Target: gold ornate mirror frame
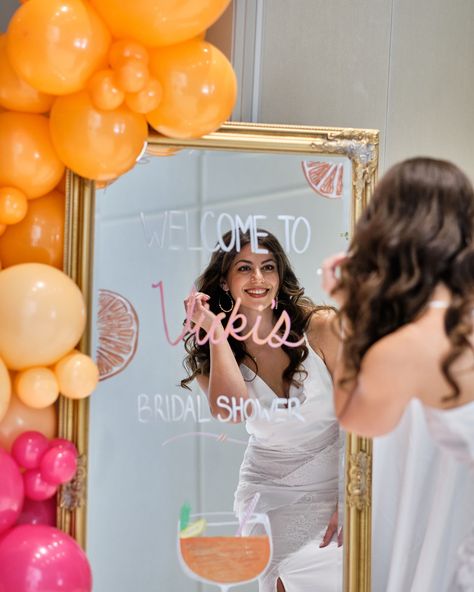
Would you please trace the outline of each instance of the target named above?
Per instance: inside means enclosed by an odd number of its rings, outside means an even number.
[[[379,131],[362,129],[235,123],[226,123],[217,131],[199,139],[181,140],[168,138],[151,131],[148,140],[147,153],[158,154],[166,148],[193,148],[281,153],[285,152],[327,155],[340,155],[348,157],[352,163],[352,227],[372,194],[377,175],[378,163]],[[370,592],[371,510],[371,484],[372,444],[370,440],[349,434],[346,441],[344,548],[350,551],[344,553],[344,592]],[[92,310],[92,285],[95,194],[95,183],[68,171],[66,187],[66,216],[64,270],[79,286],[85,295],[87,310]],[[81,455],[77,477],[61,491],[58,502],[58,526],[71,535],[84,547],[86,542],[88,429],[88,400],[78,401],[61,398],[59,405],[59,435],[76,442]],[[91,354],[91,325],[93,321],[89,316],[88,325],[80,345],[82,351]]]

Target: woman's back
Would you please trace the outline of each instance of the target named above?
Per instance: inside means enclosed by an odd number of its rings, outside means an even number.
[[[432,299],[423,315],[419,319],[399,331],[405,333],[405,339],[410,341],[410,348],[416,356],[416,369],[418,376],[418,390],[412,395],[418,398],[426,405],[432,408],[443,410],[461,407],[474,401],[474,352],[470,349],[466,349],[454,362],[451,367],[452,376],[459,386],[459,394],[452,398],[453,388],[448,382],[442,370],[442,363],[445,357],[451,351],[452,346],[446,334],[444,326],[444,317],[449,304],[448,300]]]

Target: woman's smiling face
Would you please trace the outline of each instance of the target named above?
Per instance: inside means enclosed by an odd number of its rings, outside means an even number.
[[[250,244],[246,244],[237,255],[232,262],[225,280],[222,285],[224,290],[229,290],[234,300],[241,298],[241,307],[261,311],[272,305],[273,299],[277,296],[280,283],[276,259],[271,252],[267,254],[253,253]]]

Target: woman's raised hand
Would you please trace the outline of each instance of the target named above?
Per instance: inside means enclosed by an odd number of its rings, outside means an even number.
[[[322,278],[322,287],[324,291],[340,305],[342,305],[344,301],[342,293],[337,290],[339,282],[338,270],[341,265],[348,257],[347,253],[343,252],[329,257],[324,260],[321,270]]]
[[[193,323],[198,324],[206,331],[210,329],[212,324],[216,318],[216,315],[211,311],[208,303],[210,296],[201,292],[193,292],[184,300],[184,304],[187,316]]]

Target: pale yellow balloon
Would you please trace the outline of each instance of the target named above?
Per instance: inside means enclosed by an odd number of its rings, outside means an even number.
[[[68,398],[75,399],[82,399],[89,396],[93,392],[97,385],[99,378],[99,371],[97,366],[93,360],[87,355],[78,352],[74,352],[62,358],[55,366],[54,369],[61,394]]]
[[[34,367],[17,373],[14,383],[16,393],[23,403],[33,408],[40,409],[50,406],[56,401],[59,395],[59,385],[55,374],[51,369],[43,367]]]
[[[26,431],[39,431],[48,438],[55,438],[57,430],[57,422],[55,404],[43,409],[34,409],[24,404],[16,395],[12,394],[7,412],[0,423],[0,446],[9,452],[13,443],[17,436]]]
[[[6,268],[0,272],[0,355],[9,369],[22,370],[32,367],[52,365],[71,350],[77,344],[83,333],[86,317],[84,300],[80,289],[67,275],[51,266],[38,263],[25,263]]]
[[[0,423],[6,413],[9,405],[11,395],[11,382],[9,372],[2,359],[0,357]]]

